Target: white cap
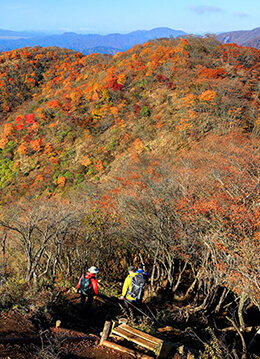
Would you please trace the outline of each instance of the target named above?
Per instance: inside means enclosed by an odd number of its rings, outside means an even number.
[[[97,267],[93,266],[91,266],[88,270],[88,272],[95,274],[99,272],[97,271],[99,271]]]

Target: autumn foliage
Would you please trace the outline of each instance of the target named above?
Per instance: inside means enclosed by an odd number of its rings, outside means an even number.
[[[28,265],[23,275],[30,281],[34,273],[51,278],[58,270],[55,263],[48,257],[54,248],[61,270],[66,272],[66,262],[72,257],[78,271],[82,266],[82,261],[72,255],[72,247],[81,252],[85,244],[95,251],[95,261],[106,269],[108,263],[115,263],[111,276],[116,277],[118,270],[141,255],[145,259],[151,273],[151,284],[155,290],[164,287],[172,293],[180,292],[179,299],[185,303],[195,301],[187,309],[191,314],[201,310],[220,312],[224,302],[235,300],[240,329],[244,328],[242,311],[246,302],[260,308],[260,244],[259,200],[260,126],[260,53],[257,49],[221,44],[212,36],[199,37],[188,36],[184,39],[163,39],[151,41],[114,56],[95,54],[87,56],[72,51],[54,48],[26,48],[0,54],[0,172],[1,206],[10,210],[12,202],[36,198],[40,201],[62,199],[74,204],[73,215],[67,220],[68,207],[58,215],[53,204],[47,208],[37,205],[37,209],[47,213],[49,218],[55,219],[55,234],[63,243],[65,253],[58,253],[59,243],[50,237],[43,249],[38,263],[35,258],[21,258]],[[19,227],[24,223],[29,224],[34,215],[32,207],[26,218],[21,206],[12,224],[2,212],[1,228],[22,243]],[[59,217],[64,227],[72,225],[67,237],[61,239],[57,222]],[[39,231],[48,230],[44,221],[43,230],[39,222]],[[72,240],[77,232],[78,244]],[[83,237],[84,230],[88,231],[89,237]],[[68,271],[71,276],[75,275],[70,267]],[[40,242],[34,248],[36,254]],[[92,255],[86,254],[88,261]]]
[[[64,188],[73,184],[77,186],[79,181],[100,178],[119,156],[123,157],[129,150],[131,154],[135,141],[141,141],[147,147],[158,138],[174,137],[177,144],[186,144],[196,140],[209,131],[219,134],[234,128],[240,128],[257,136],[259,129],[259,102],[258,98],[259,52],[254,49],[239,47],[235,45],[221,45],[212,37],[188,37],[184,39],[151,41],[141,46],[138,45],[124,53],[119,53],[114,56],[94,54],[87,56],[67,50],[50,48],[28,48],[2,53],[0,57],[0,104],[2,123],[0,145],[3,151],[11,151],[9,159],[20,168],[19,179],[26,186],[31,184],[47,165],[49,174],[42,183],[42,191],[51,188],[61,190],[56,180],[67,173],[70,178]],[[76,157],[70,177],[71,157]],[[81,166],[85,158],[89,158],[89,165]],[[24,157],[22,162],[20,155],[22,149]],[[44,150],[46,146],[53,151]],[[42,165],[35,166],[36,161]],[[13,179],[14,187],[17,182]],[[18,186],[16,191],[21,192]]]

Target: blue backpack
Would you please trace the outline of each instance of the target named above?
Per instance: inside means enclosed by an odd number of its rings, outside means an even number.
[[[84,296],[88,296],[90,293],[92,288],[91,287],[91,278],[87,276],[87,277],[84,275],[81,280],[80,285],[80,290],[81,294],[86,295]]]

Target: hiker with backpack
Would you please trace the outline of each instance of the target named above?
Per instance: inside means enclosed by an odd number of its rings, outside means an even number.
[[[128,273],[129,273],[124,282],[122,290],[122,294],[120,298],[124,300],[124,308],[125,312],[129,317],[130,312],[130,308],[135,316],[133,309],[134,308],[138,309],[142,302],[143,293],[144,291],[145,281],[144,276],[143,274],[136,271],[135,272],[135,267],[131,265],[131,266],[128,267]]]
[[[95,276],[98,272],[98,268],[94,266],[93,266],[88,269],[87,273],[82,275],[79,280],[77,286],[77,291],[80,292],[81,296],[80,305],[80,311],[82,312],[87,297],[88,299],[86,305],[86,309],[89,310],[92,306],[93,300],[95,295],[98,295],[98,285],[97,280]]]
[[[137,267],[137,272],[143,275],[145,280],[145,283],[148,283],[148,275],[144,268],[144,265],[141,263],[139,263]]]

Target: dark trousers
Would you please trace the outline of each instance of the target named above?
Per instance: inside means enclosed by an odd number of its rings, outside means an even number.
[[[82,312],[84,308],[87,312],[88,311],[91,309],[94,297],[94,294],[90,294],[87,296],[83,294],[81,294],[80,307],[81,312]],[[87,303],[86,300],[86,298],[88,298],[87,301]],[[85,306],[85,301],[86,303],[86,304]]]

